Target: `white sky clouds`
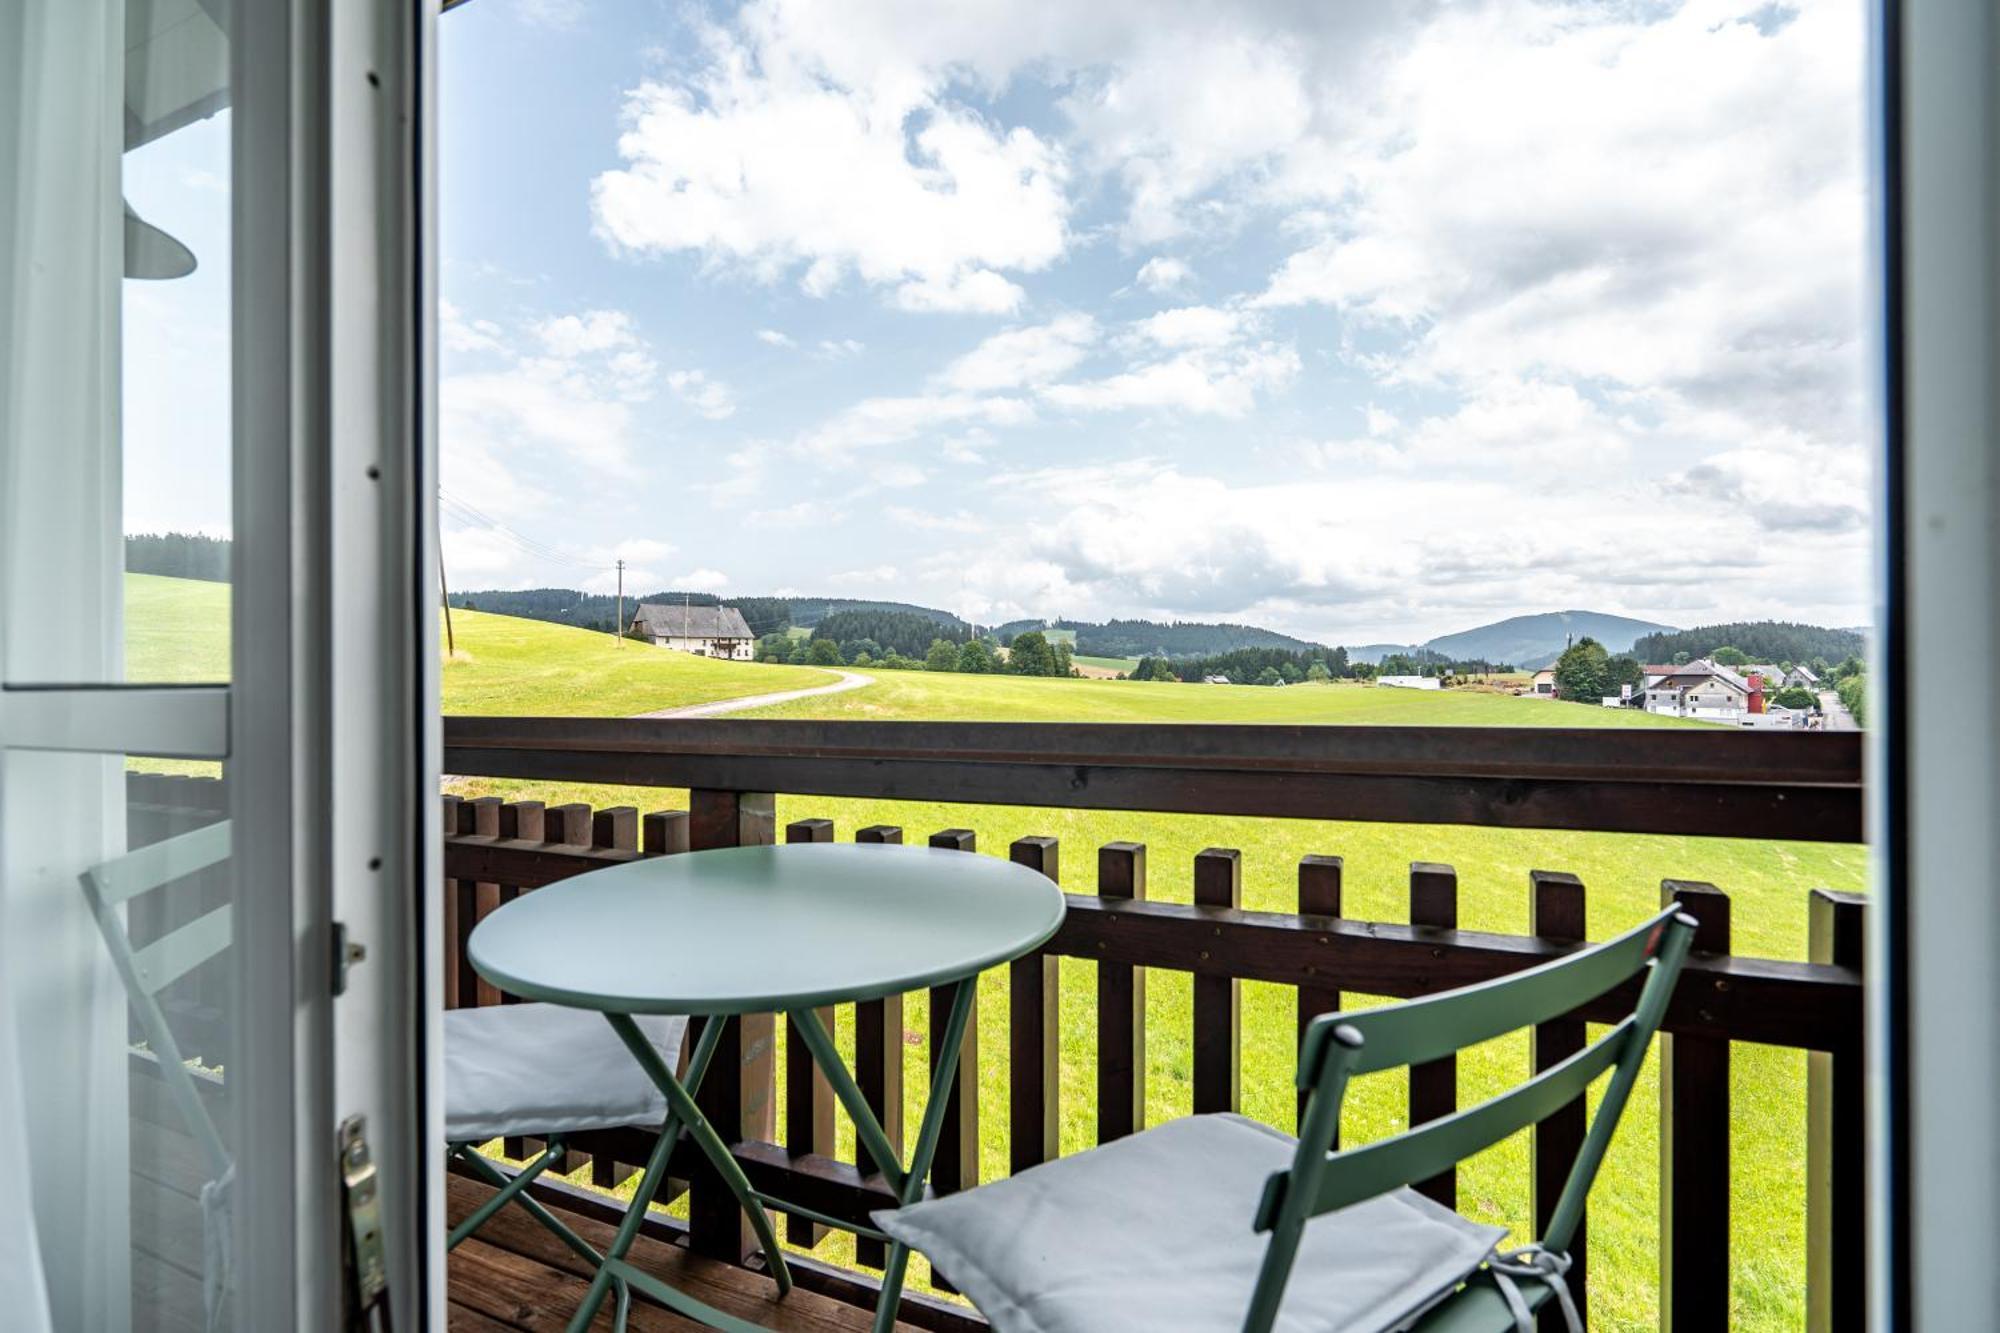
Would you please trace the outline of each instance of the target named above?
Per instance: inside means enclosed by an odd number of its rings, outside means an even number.
[[[1067,170],[1060,150],[1023,126],[1005,130],[942,96],[942,75],[902,69],[884,81],[849,87],[811,50],[775,40],[759,42],[717,25],[704,28],[705,61],[685,79],[647,81],[629,93],[618,149],[627,166],[598,176],[592,199],[599,233],[614,245],[637,252],[693,251],[713,265],[741,266],[766,282],[794,274],[808,295],[827,297],[853,274],[908,311],[1006,313],[1018,308],[1026,293],[998,270],[1038,271],[1061,256],[1067,243]]]
[[[454,282],[443,325],[447,468],[478,469],[492,505],[533,514],[536,488],[511,481],[530,450],[714,503],[676,515],[735,591],[809,585],[831,549],[846,575],[884,574],[872,593],[1002,616],[1151,614],[1253,619],[1331,642],[1421,637],[1520,612],[1578,605],[1678,621],[1772,615],[1850,624],[1865,619],[1869,424],[1862,359],[1865,196],[1861,0],[1695,0],[1646,6],[1478,0],[1456,5],[1300,6],[1284,0],[973,0],[945,7],[904,0],[752,0],[622,40],[660,50],[622,84],[623,118],[578,146],[596,241],[567,237],[584,290],[622,290],[614,309],[556,300],[527,315]],[[972,533],[1017,533],[1003,548],[943,554]],[[736,541],[733,506],[764,516],[754,547]]]

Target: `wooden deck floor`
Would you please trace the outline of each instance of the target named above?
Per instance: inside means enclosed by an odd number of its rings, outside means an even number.
[[[449,1261],[450,1328],[456,1333],[563,1329],[589,1285],[590,1267],[519,1207],[502,1208],[478,1233],[452,1251]],[[797,1287],[780,1302],[773,1282],[763,1275],[690,1255],[683,1247],[643,1236],[632,1251],[632,1261],[665,1281],[726,1312],[783,1333],[843,1333],[870,1328],[870,1313],[830,1297]],[[642,1333],[679,1333],[702,1326],[635,1298],[629,1327]],[[453,1226],[492,1194],[487,1185],[454,1174],[448,1178],[447,1214]],[[572,1212],[562,1212],[565,1221],[600,1251],[610,1243],[612,1226]],[[592,1329],[611,1329],[609,1302]],[[913,1325],[899,1323],[898,1330],[920,1333]]]

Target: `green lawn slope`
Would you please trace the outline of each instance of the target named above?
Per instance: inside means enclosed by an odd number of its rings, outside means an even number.
[[[912,671],[876,671],[874,685],[862,690],[803,699],[746,712],[740,716],[883,720],[1159,722],[1206,722],[1543,727],[1706,727],[1711,725],[1645,713],[1470,690],[1422,691],[1342,682],[1271,687],[977,675]]]
[[[126,574],[125,579],[125,634],[126,680],[134,683],[163,684],[220,683],[230,679],[230,584],[141,574]]]
[[[836,674],[815,668],[721,661],[675,652],[576,628],[457,609],[451,615],[457,651],[443,662],[443,708],[447,714],[594,715],[621,716],[832,683]],[[127,680],[151,683],[221,682],[229,678],[230,588],[227,584],[128,573],[125,584]]]
[[[446,714],[506,714],[548,716],[624,716],[739,697],[826,685],[839,679],[834,673],[815,668],[723,661],[615,639],[601,633],[513,617],[457,610],[451,616],[458,651],[443,666],[443,707]]]

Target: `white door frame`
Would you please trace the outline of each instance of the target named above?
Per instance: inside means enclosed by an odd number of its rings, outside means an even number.
[[[292,884],[289,905],[273,894],[259,952],[277,970],[295,959],[294,1012],[244,1016],[267,1060],[290,1050],[295,1078],[291,1144],[277,1140],[283,1120],[263,1118],[271,1142],[244,1141],[244,1156],[264,1162],[295,1148],[293,1180],[267,1171],[258,1180],[271,1197],[245,1201],[246,1215],[296,1210],[298,1229],[287,1255],[273,1233],[263,1260],[291,1268],[290,1307],[244,1317],[239,1327],[337,1327],[342,1226],[334,1147],[338,1124],[365,1115],[376,1164],[395,1327],[444,1327],[442,1110],[433,1081],[442,1000],[434,947],[441,931],[435,612],[427,572],[435,567],[432,284],[430,120],[434,6],[409,0],[293,0],[287,5],[238,5],[245,80],[290,78],[296,118],[238,122],[246,178],[261,168],[291,188],[238,190],[239,222],[266,245],[240,257],[238,427],[291,447],[239,459],[237,531],[265,524],[266,549],[283,542],[289,559],[237,570],[235,642],[289,658],[289,690],[273,672],[237,686],[237,734],[270,747],[269,781],[239,784],[239,817],[290,828],[289,863],[265,866],[264,882]],[[335,999],[334,920],[365,953]],[[292,293],[285,315],[253,294],[282,289]],[[239,772],[255,760],[239,746]]]
[[[1871,932],[1871,1327],[1941,1331],[1991,1326],[2000,1290],[2000,990],[2000,699],[1981,681],[2000,655],[2000,238],[2000,19],[1989,0],[1876,0],[1876,162],[1882,390],[1886,431],[1869,767],[1870,829],[1878,904]]]
[[[31,686],[0,689],[0,735],[9,747],[228,759],[237,885],[234,945],[244,999],[290,996],[292,1003],[244,1002],[238,1014],[238,1160],[248,1164],[235,1185],[236,1328],[326,1330],[342,1328],[342,1215],[335,1145],[338,1124],[365,1114],[378,1173],[394,1327],[444,1327],[442,1111],[433,1078],[442,998],[434,948],[441,934],[436,633],[428,572],[435,568],[434,344],[430,116],[435,8],[408,0],[279,0],[234,5],[231,32],[233,421],[233,456],[232,681],[224,687]],[[366,953],[335,998],[334,922]]]

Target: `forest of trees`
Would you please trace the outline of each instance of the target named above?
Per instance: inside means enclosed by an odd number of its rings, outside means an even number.
[[[1112,620],[1101,624],[1063,619],[1046,625],[1040,621],[1018,621],[999,626],[994,633],[1003,643],[1019,632],[1049,628],[1076,632],[1075,652],[1082,655],[1127,658],[1157,657],[1184,658],[1220,654],[1243,648],[1279,649],[1299,653],[1326,650],[1320,645],[1259,627],[1225,623],[1183,622],[1156,622],[1144,620]]]
[[[923,657],[933,640],[941,638],[960,644],[970,637],[969,628],[962,623],[947,624],[919,612],[882,609],[837,610],[818,622],[811,638],[831,640],[842,646],[848,660],[852,660],[854,643],[866,640],[871,658],[879,658],[889,651],[913,658]]]
[[[1147,655],[1129,675],[1134,680],[1200,682],[1210,676],[1220,676],[1235,684],[1290,684],[1304,681],[1373,676],[1376,668],[1349,663],[1345,648],[1313,648],[1304,652],[1274,648],[1243,648],[1199,657],[1173,658]]]
[[[615,595],[591,594],[566,587],[452,593],[448,601],[453,608],[490,612],[611,633],[617,629],[618,601]],[[640,601],[706,606],[725,604],[739,608],[754,635],[784,630],[791,622],[788,601],[778,598],[722,598],[713,594],[666,591],[640,595],[628,593],[624,599],[624,613],[628,622]]]
[[[231,543],[229,539],[175,532],[160,534],[136,534],[125,537],[125,567],[128,572],[218,582],[230,582]]]
[[[1788,622],[1762,621],[1723,624],[1642,636],[1636,640],[1630,654],[1643,663],[1670,664],[1711,656],[1719,648],[1733,647],[1744,653],[1746,661],[1766,664],[1811,662],[1816,658],[1831,662],[1865,654],[1864,636],[1851,630],[1825,628]]]
[[[956,615],[939,609],[901,602],[861,599],[793,597],[786,600],[789,608],[789,624],[805,628],[815,628],[827,617],[838,613],[856,611],[883,611],[905,613],[922,617],[947,628],[962,637],[971,635],[971,626]]]

